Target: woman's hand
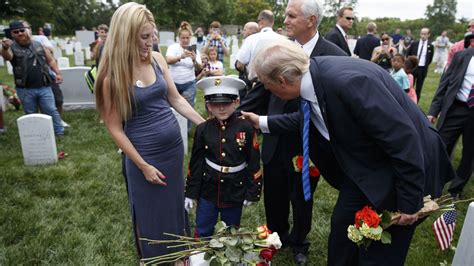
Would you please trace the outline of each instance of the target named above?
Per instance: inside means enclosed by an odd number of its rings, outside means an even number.
[[[168,185],[161,179],[166,179],[166,177],[158,170],[153,166],[149,164],[148,164],[144,167],[143,167],[142,171],[144,175],[146,180],[151,183],[154,184],[165,186]]]

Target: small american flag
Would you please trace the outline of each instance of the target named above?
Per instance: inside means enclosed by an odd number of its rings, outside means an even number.
[[[450,245],[453,238],[456,218],[457,215],[455,210],[453,211],[448,211],[444,213],[437,219],[435,221],[433,225],[433,230],[437,241],[441,250],[446,250]]]

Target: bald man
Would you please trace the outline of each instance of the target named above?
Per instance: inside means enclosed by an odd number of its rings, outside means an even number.
[[[252,22],[247,22],[244,27],[242,33],[244,39],[248,37],[248,36],[258,32],[259,30],[259,28],[258,23],[251,21]]]

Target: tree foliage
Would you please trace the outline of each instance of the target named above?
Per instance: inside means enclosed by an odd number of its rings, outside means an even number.
[[[457,0],[434,0],[433,5],[429,5],[427,6],[425,14],[428,20],[431,32],[437,35],[441,33],[444,30],[446,30],[446,26],[454,24],[455,20],[456,11],[457,5]]]

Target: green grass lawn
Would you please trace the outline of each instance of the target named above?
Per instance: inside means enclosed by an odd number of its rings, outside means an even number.
[[[121,173],[121,158],[104,125],[100,123],[95,110],[65,111],[61,117],[71,125],[65,136],[57,140],[58,150],[63,150],[69,154],[66,158],[54,165],[30,167],[24,167],[16,121],[23,113],[19,111],[8,110],[4,115],[8,131],[0,137],[0,265],[30,264],[71,264],[75,265],[94,264],[113,264],[132,265],[137,263],[124,179]],[[337,197],[337,192],[322,180],[319,184],[315,196],[313,224],[309,239],[311,244],[309,265],[325,265],[327,256],[327,241],[330,229],[329,224],[331,213]],[[410,248],[406,265],[437,265],[441,262],[451,262],[454,254],[453,250],[439,252],[431,227],[435,217],[429,217],[417,230]],[[255,227],[266,222],[262,201],[257,204],[244,209],[242,225],[248,227]],[[426,81],[421,101],[422,110],[427,110],[439,80],[439,76],[431,72]],[[284,248],[274,259],[274,265],[293,265],[292,252]],[[453,245],[458,241],[467,205],[461,206]],[[0,79],[12,86],[12,78],[6,74],[6,67],[1,67],[0,72]],[[202,92],[198,92],[197,110],[204,115]],[[472,180],[465,189],[465,196],[474,196],[474,187]],[[454,160],[455,167],[459,163],[460,147],[458,147]]]

